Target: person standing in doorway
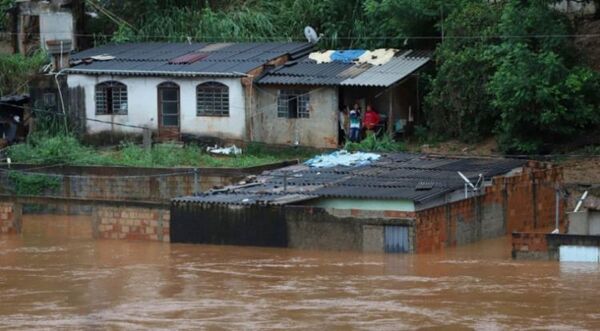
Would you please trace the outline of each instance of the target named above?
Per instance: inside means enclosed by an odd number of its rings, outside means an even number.
[[[366,110],[363,121],[363,125],[368,135],[374,133],[380,121],[380,117],[378,113],[376,112],[375,111],[371,105],[366,106]]]
[[[354,110],[352,110],[349,117],[350,125],[349,123],[350,129],[350,141],[355,142],[356,142],[360,141],[360,137],[361,121],[359,114]]]

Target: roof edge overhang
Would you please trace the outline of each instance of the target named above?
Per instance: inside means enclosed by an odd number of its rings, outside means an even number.
[[[87,69],[70,68],[62,71],[67,74],[99,75],[110,75],[133,76],[137,76],[156,77],[160,76],[173,77],[213,77],[236,78],[246,77],[247,74],[239,72],[197,72],[175,71],[149,71],[127,70],[109,70]]]
[[[409,72],[393,81],[387,84],[380,84],[362,83],[354,82],[357,78],[360,79],[360,74],[356,77],[345,80],[339,83],[339,86],[344,87],[376,87],[387,88],[402,82],[408,79],[416,72],[432,61],[429,59]]]

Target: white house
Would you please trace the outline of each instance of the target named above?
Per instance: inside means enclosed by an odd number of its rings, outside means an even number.
[[[140,132],[142,128],[149,128],[158,133],[158,137],[165,139],[179,139],[183,135],[214,137],[229,140],[249,140],[250,123],[254,78],[262,74],[264,70],[307,55],[313,47],[310,43],[218,43],[214,44],[194,43],[129,43],[131,44],[108,45],[77,53],[71,57],[71,66],[63,71],[66,75],[70,98],[80,100],[77,112],[85,115],[86,133],[93,134],[105,131]]]

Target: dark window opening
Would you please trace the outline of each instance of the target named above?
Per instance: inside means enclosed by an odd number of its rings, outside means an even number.
[[[278,97],[278,117],[283,118],[309,118],[309,109],[310,99],[309,92],[305,90],[280,90]]]
[[[127,87],[121,83],[112,81],[110,82],[106,82],[96,85],[96,115],[127,115]]]

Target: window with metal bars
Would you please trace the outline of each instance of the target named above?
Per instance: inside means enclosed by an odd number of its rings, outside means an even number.
[[[278,96],[278,117],[283,118],[309,118],[309,106],[310,100],[309,91],[305,90],[280,90]]]
[[[95,97],[96,107],[96,115],[126,115],[128,102],[127,89],[126,85],[115,81],[111,81],[105,82],[96,85]]]
[[[229,90],[228,86],[217,82],[206,82],[208,83],[203,83],[197,86],[196,90],[197,94],[197,116],[217,116],[222,117],[229,116]]]

